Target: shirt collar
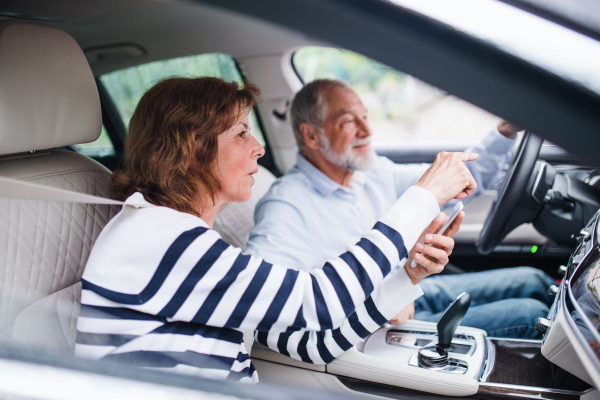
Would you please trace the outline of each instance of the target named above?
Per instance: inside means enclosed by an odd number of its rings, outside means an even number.
[[[138,192],[135,192],[127,198],[124,202],[123,204],[126,206],[131,206],[137,208],[157,207],[156,206],[156,205],[149,203],[144,197],[142,193]]]
[[[298,152],[297,157],[296,166],[309,180],[317,191],[318,192],[325,197],[327,197],[337,190],[352,191],[351,189],[342,186],[332,180],[319,170],[300,154]],[[365,181],[365,175],[359,171],[353,172],[352,180],[360,185],[364,185]]]

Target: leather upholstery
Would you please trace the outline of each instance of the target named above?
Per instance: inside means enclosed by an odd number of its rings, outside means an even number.
[[[45,149],[96,140],[101,130],[101,115],[99,99],[93,76],[83,52],[69,35],[55,28],[23,21],[0,22],[0,156],[0,176],[105,197],[109,195],[110,171],[88,157],[71,152]],[[0,341],[56,351],[74,349],[76,319],[79,311],[80,279],[93,243],[102,229],[119,208],[115,206],[0,198]]]
[[[101,130],[101,113],[98,92],[88,62],[75,40],[65,32],[49,26],[22,21],[6,21],[0,23],[0,155],[45,149],[94,141],[99,137]]]
[[[274,175],[265,168],[259,165],[259,171],[255,176],[255,183],[252,188],[252,196],[247,202],[241,203],[229,203],[218,213],[215,219],[213,227],[222,237],[226,242],[244,250],[249,237],[250,232],[254,226],[254,210],[258,202],[266,193],[272,184],[276,179]]]
[[[75,323],[79,308],[79,282],[92,245],[104,226],[119,210],[118,206],[99,205],[0,198],[0,330],[20,344],[59,350],[72,350],[74,343]],[[109,196],[110,171],[91,159],[76,153],[54,150],[45,153],[0,160],[0,175],[30,182],[105,197]]]

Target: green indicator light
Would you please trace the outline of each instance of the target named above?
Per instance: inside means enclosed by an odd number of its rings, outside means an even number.
[[[534,254],[537,252],[538,248],[538,246],[537,245],[533,245],[531,248],[531,253]]]

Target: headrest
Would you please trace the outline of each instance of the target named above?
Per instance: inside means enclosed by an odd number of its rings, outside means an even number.
[[[0,23],[0,155],[45,149],[94,141],[99,137],[101,130],[101,111],[99,98],[93,75],[84,54],[74,39],[65,32],[49,26],[21,21],[6,21]]]

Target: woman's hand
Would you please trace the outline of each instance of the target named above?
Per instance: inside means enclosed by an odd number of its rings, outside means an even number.
[[[456,152],[458,153],[439,152],[436,157],[435,160],[415,185],[424,188],[433,194],[440,206],[445,204],[452,199],[463,199],[469,196],[477,187],[477,183],[463,162],[468,161],[473,161],[478,158],[478,154]]]
[[[414,319],[414,315],[415,311],[414,306],[414,302],[411,302],[408,306],[404,308],[401,312],[391,319],[390,318],[389,323],[396,325],[400,325],[404,323],[408,320],[410,319]]]
[[[454,241],[451,237],[459,230],[461,223],[465,216],[465,212],[460,212],[443,235],[437,235],[432,233],[438,231],[449,218],[441,212],[423,232],[417,241],[417,243],[410,251],[408,255],[408,259],[404,266],[408,276],[413,284],[417,284],[424,278],[433,274],[440,273],[448,262],[454,246]],[[412,269],[411,265],[413,259],[419,264]]]

